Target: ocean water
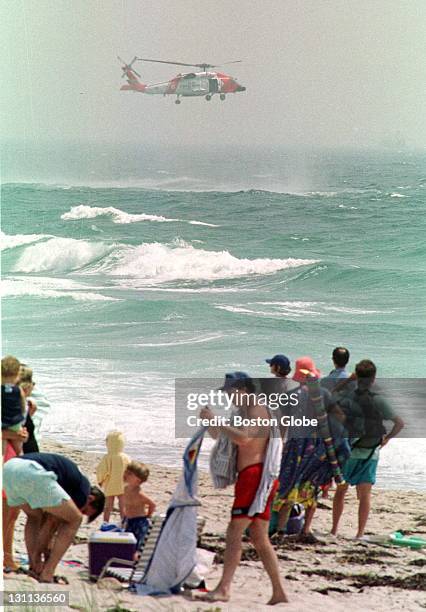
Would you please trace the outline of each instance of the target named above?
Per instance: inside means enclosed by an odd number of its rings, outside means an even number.
[[[53,406],[42,427],[44,435],[90,450],[103,450],[105,434],[114,426],[125,432],[128,453],[145,460],[177,466],[185,441],[174,437],[174,378],[179,377],[221,377],[226,371],[243,370],[258,376],[270,374],[264,359],[280,351],[294,358],[309,353],[325,373],[331,368],[330,355],[335,345],[346,345],[352,353],[352,364],[364,357],[376,361],[380,376],[425,377],[426,154],[403,151],[359,152],[260,150],[151,150],[140,147],[57,145],[42,150],[9,146],[2,153],[2,276],[3,354],[12,353],[34,367],[36,381]],[[382,452],[378,483],[383,487],[424,489],[426,440],[394,440]]]

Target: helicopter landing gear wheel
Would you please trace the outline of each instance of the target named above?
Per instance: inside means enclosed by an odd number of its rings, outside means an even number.
[[[181,104],[181,100],[180,99],[176,99],[175,102],[175,104]]]
[[[226,99],[226,95],[222,93],[221,95],[220,93],[220,100],[223,101]]]
[[[210,101],[212,96],[209,94],[208,93],[205,97],[206,101]]]

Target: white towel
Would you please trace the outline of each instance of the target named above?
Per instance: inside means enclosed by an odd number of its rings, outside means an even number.
[[[282,440],[278,427],[271,426],[271,430],[267,449],[264,461],[262,475],[255,497],[248,511],[248,516],[254,516],[255,514],[264,512],[268,498],[271,492],[275,480],[278,478],[281,464],[282,446]]]
[[[263,512],[275,480],[279,475],[282,451],[282,441],[279,428],[271,424],[269,440],[264,460],[262,475],[255,497],[250,507],[248,514],[250,516]],[[222,489],[236,482],[237,478],[237,445],[228,438],[225,434],[221,433],[216,441],[210,456],[210,469],[214,487],[218,489]],[[233,411],[231,418],[231,422],[233,422],[233,417],[239,413],[239,411]]]
[[[220,433],[210,454],[210,470],[214,487],[218,489],[222,489],[234,483],[237,478],[237,445],[231,441],[229,437],[222,433]],[[229,421],[233,424],[235,415],[240,415],[240,410],[233,410]]]

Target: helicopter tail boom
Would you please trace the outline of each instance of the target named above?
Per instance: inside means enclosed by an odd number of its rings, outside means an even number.
[[[144,92],[146,88],[146,84],[143,83],[137,78],[141,76],[133,67],[134,62],[137,60],[137,56],[129,63],[131,64],[127,64],[118,56],[119,61],[123,64],[122,69],[123,72],[122,77],[127,79],[127,84],[122,86],[120,89],[125,90]]]
[[[127,78],[127,84],[121,86],[120,90],[136,91],[140,92],[144,92],[146,89],[146,84],[140,82],[132,72],[133,71],[128,72],[132,74],[126,74]]]

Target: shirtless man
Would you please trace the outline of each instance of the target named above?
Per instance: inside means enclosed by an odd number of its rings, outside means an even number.
[[[271,503],[275,492],[275,487],[271,492],[263,512],[252,516],[248,516],[249,508],[255,497],[262,475],[263,466],[271,429],[267,426],[234,427],[225,425],[218,427],[209,427],[209,433],[215,439],[222,433],[238,446],[237,461],[238,478],[235,487],[235,498],[227,531],[223,573],[221,579],[215,589],[202,598],[211,602],[229,600],[232,579],[241,559],[242,545],[242,536],[246,529],[250,526],[250,537],[272,583],[272,597],[267,604],[272,605],[288,601],[280,577],[277,557],[268,536]],[[269,419],[270,416],[265,406],[257,404],[253,381],[248,375],[241,372],[226,375],[224,390],[231,395],[233,402],[244,418],[257,419]],[[215,414],[206,406],[200,413],[200,418],[211,419]]]

